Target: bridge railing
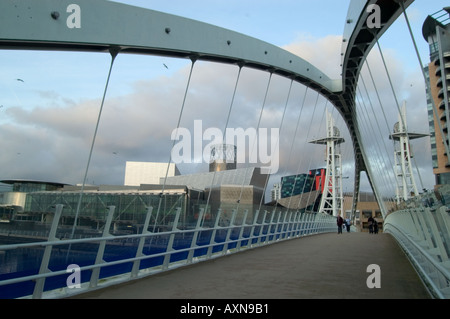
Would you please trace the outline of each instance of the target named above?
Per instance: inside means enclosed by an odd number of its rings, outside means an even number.
[[[384,230],[394,236],[412,262],[432,294],[437,298],[450,298],[450,217],[449,210],[450,188],[445,187],[440,189],[436,196],[434,192],[427,193],[410,201],[406,204],[404,209],[393,212],[386,217],[384,223]]]
[[[132,280],[198,262],[282,241],[320,233],[337,231],[336,218],[322,213],[303,213],[292,211],[256,211],[250,216],[248,211],[240,212],[234,211],[227,217],[219,210],[214,219],[206,227],[204,221],[205,213],[201,210],[195,226],[187,229],[181,222],[180,216],[181,209],[178,209],[172,222],[164,227],[156,228],[149,224],[152,219],[153,208],[149,206],[142,231],[137,234],[115,236],[110,233],[110,227],[113,220],[115,206],[109,206],[103,234],[95,238],[67,239],[58,239],[56,235],[59,221],[63,211],[63,205],[57,205],[47,241],[18,244],[0,245],[0,253],[11,254],[16,251],[31,256],[31,251],[38,251],[35,269],[22,270],[0,275],[0,298],[62,298]]]

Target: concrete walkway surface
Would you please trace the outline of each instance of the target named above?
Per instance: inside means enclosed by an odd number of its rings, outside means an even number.
[[[391,235],[381,233],[376,235],[365,233],[330,233],[285,241],[184,267],[158,274],[134,281],[76,296],[73,298],[106,299],[282,299],[425,299],[431,298],[421,280],[404,253]],[[376,283],[379,278],[380,288],[367,288],[368,277],[370,283]],[[379,265],[379,273],[368,269],[369,265]]]

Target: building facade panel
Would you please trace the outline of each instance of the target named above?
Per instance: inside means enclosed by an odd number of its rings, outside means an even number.
[[[127,161],[126,164],[124,185],[129,186],[138,186],[142,184],[159,184],[161,178],[165,178],[166,174],[170,177],[174,176],[179,175],[178,169],[174,163],[169,163],[141,162],[137,162]]]

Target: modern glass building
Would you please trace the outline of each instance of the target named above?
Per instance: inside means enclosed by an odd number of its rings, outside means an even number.
[[[23,212],[27,195],[30,193],[44,191],[54,191],[63,188],[65,184],[59,183],[41,181],[16,179],[12,180],[4,180],[0,181],[4,185],[8,185],[5,191],[0,192],[0,220],[6,222],[13,218],[15,214]]]
[[[243,168],[220,171],[193,174],[168,177],[166,182],[170,185],[186,185],[190,188],[204,190],[221,185],[227,185],[248,186],[252,185],[264,189],[269,175],[261,173],[261,168],[253,167],[249,167],[247,168]],[[160,184],[164,184],[164,179],[161,177]]]
[[[286,198],[301,194],[312,190],[314,182],[314,177],[308,174],[301,174],[297,175],[285,176],[281,178],[281,198]]]
[[[77,226],[82,226],[97,230],[104,224],[110,205],[115,207],[113,222],[117,227],[130,225],[138,226],[143,224],[149,207],[153,208],[151,223],[161,227],[169,225],[173,220],[178,209],[180,209],[183,222],[192,224],[203,200],[203,195],[186,187],[176,186],[166,186],[163,194],[161,185],[142,185],[138,188],[131,189],[124,187],[101,186],[89,187],[82,193],[74,186],[58,191],[33,192],[27,195],[24,210],[31,220],[42,220],[47,215],[51,216],[54,211],[55,205],[62,204],[64,206],[60,224],[69,226],[73,224],[77,215]]]
[[[308,172],[308,174],[301,174],[295,175],[285,176],[281,178],[281,198],[286,198],[317,190],[323,190],[322,180],[321,177],[324,179],[325,173],[325,169],[313,169]]]

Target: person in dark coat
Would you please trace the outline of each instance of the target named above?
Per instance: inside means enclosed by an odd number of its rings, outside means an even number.
[[[371,215],[368,219],[369,232],[371,235],[374,231],[374,227],[375,221],[373,217]]]
[[[373,232],[374,234],[378,234],[378,223],[374,218],[373,225]]]
[[[341,218],[340,214],[338,214],[337,218],[338,234],[342,234],[342,228],[344,221],[342,217]]]

